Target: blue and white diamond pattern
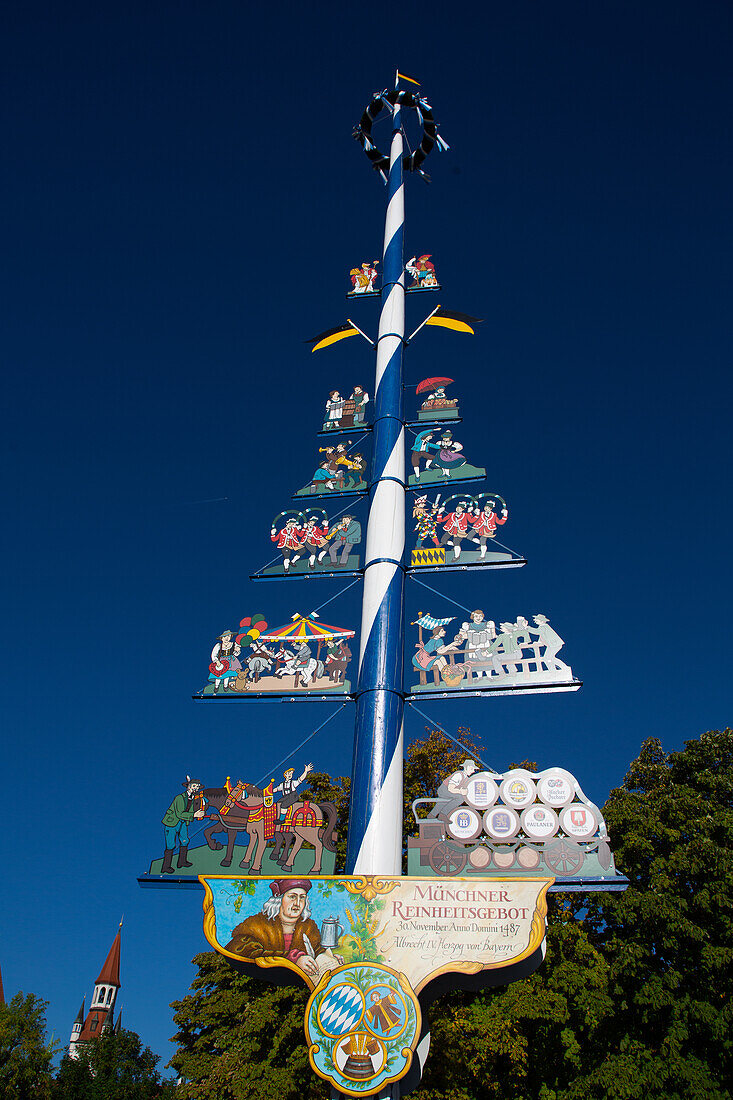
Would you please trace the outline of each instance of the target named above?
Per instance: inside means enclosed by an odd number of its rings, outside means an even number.
[[[358,1025],[364,1012],[364,1000],[361,991],[352,985],[344,983],[336,986],[329,991],[323,999],[318,1013],[320,1025],[325,1033],[333,1037],[341,1037]]]

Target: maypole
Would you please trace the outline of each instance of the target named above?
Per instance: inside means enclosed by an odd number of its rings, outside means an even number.
[[[405,485],[404,430],[402,415],[402,376],[405,321],[403,136],[400,97],[391,105],[392,129],[384,237],[382,303],[376,354],[375,413],[373,436],[373,467],[366,544],[349,829],[346,872],[400,874],[402,858],[403,657],[404,603]]]
[[[381,298],[373,409],[361,378],[327,393],[314,472],[268,527],[274,558],[251,576],[253,580],[355,577],[345,589],[363,581],[359,666],[355,686],[347,675],[355,629],[322,621],[320,613],[336,596],[272,626],[262,613],[235,616],[215,639],[208,655],[208,680],[193,698],[213,702],[320,700],[339,706],[254,783],[246,753],[214,787],[187,774],[162,817],[164,852],[139,879],[144,886],[204,887],[204,935],[236,967],[266,980],[305,982],[311,992],[303,1016],[310,1066],[333,1089],[332,1097],[400,1097],[418,1086],[430,1039],[422,1005],[430,985],[475,990],[524,978],[543,962],[548,891],[622,890],[628,881],[616,873],[602,811],[587,798],[572,773],[559,767],[498,773],[465,748],[466,758],[430,795],[412,801],[413,828],[407,842],[407,875],[402,874],[403,730],[405,705],[432,722],[418,707],[424,700],[575,691],[582,685],[559,654],[565,644],[546,614],[531,611],[506,622],[451,599],[444,609],[439,592],[419,579],[424,572],[517,569],[526,561],[496,539],[510,516],[504,495],[464,486],[486,479],[486,468],[471,463],[452,427],[461,423],[458,400],[444,390],[456,380],[438,373],[415,384],[418,410],[403,416],[403,349],[428,325],[474,335],[477,318],[437,305],[405,339],[405,295],[441,290],[429,252],[404,259],[404,171],[418,171],[433,148],[445,149],[425,94],[400,90],[400,81],[418,82],[397,72],[394,89],[374,94],[354,133],[387,188],[381,288],[376,287],[378,260],[351,269],[350,299]],[[313,764],[292,759],[353,700],[356,707],[346,870],[336,871],[338,809],[334,801],[315,801],[307,783]],[[415,650],[404,662],[405,580],[407,576],[438,600],[417,611]],[[373,339],[350,319],[308,340],[312,353],[349,337]],[[390,154],[380,152],[371,138],[372,124],[386,111],[391,122]],[[414,111],[423,133],[414,151],[403,136],[403,113]],[[361,523],[348,499],[369,496],[363,569]],[[407,490],[414,543],[405,554]],[[372,437],[371,476],[360,443]],[[410,466],[405,468],[406,429],[410,434]],[[462,742],[434,723],[462,751]]]

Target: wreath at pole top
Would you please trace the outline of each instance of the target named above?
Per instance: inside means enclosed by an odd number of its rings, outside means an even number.
[[[417,171],[424,175],[421,166],[436,144],[441,152],[449,148],[438,133],[431,106],[425,97],[406,91],[392,90],[381,92],[373,97],[354,130],[354,138],[359,141],[374,169],[386,177],[389,167],[389,156],[378,149],[371,139],[372,125],[384,109],[392,109],[396,103],[401,107],[414,108],[422,124],[423,130],[421,141],[414,151],[403,156],[403,169],[407,171]]]

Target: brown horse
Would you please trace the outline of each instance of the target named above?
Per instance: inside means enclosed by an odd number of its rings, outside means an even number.
[[[248,833],[249,839],[247,850],[239,866],[259,874],[268,840],[265,835],[263,790],[245,783],[245,795],[225,814],[208,815],[215,821],[203,833],[211,850],[222,850],[224,846],[213,837],[215,833],[225,830],[227,835],[227,849],[221,867],[231,866],[237,834],[244,831]],[[317,824],[297,824],[298,812],[305,804],[299,801],[289,808],[289,816],[296,819],[296,823],[288,824],[286,833],[276,827],[275,835],[278,854],[284,838],[287,850],[290,842],[292,847],[282,867],[291,871],[295,856],[306,841],[315,847],[315,858],[311,873],[320,873],[323,849],[335,851],[337,810],[333,803],[309,803],[308,809],[316,811]],[[213,809],[221,811],[230,794],[226,788],[204,789],[203,794]]]

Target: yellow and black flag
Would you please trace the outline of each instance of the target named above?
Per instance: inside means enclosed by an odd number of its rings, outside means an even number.
[[[475,334],[473,325],[482,323],[482,319],[476,318],[464,313],[448,310],[439,305],[432,315],[426,320],[425,324],[435,326],[448,328],[460,332]]]
[[[360,331],[350,320],[343,325],[327,330],[316,336],[305,341],[305,343],[313,343],[312,352],[324,348],[345,338],[362,334]]]

